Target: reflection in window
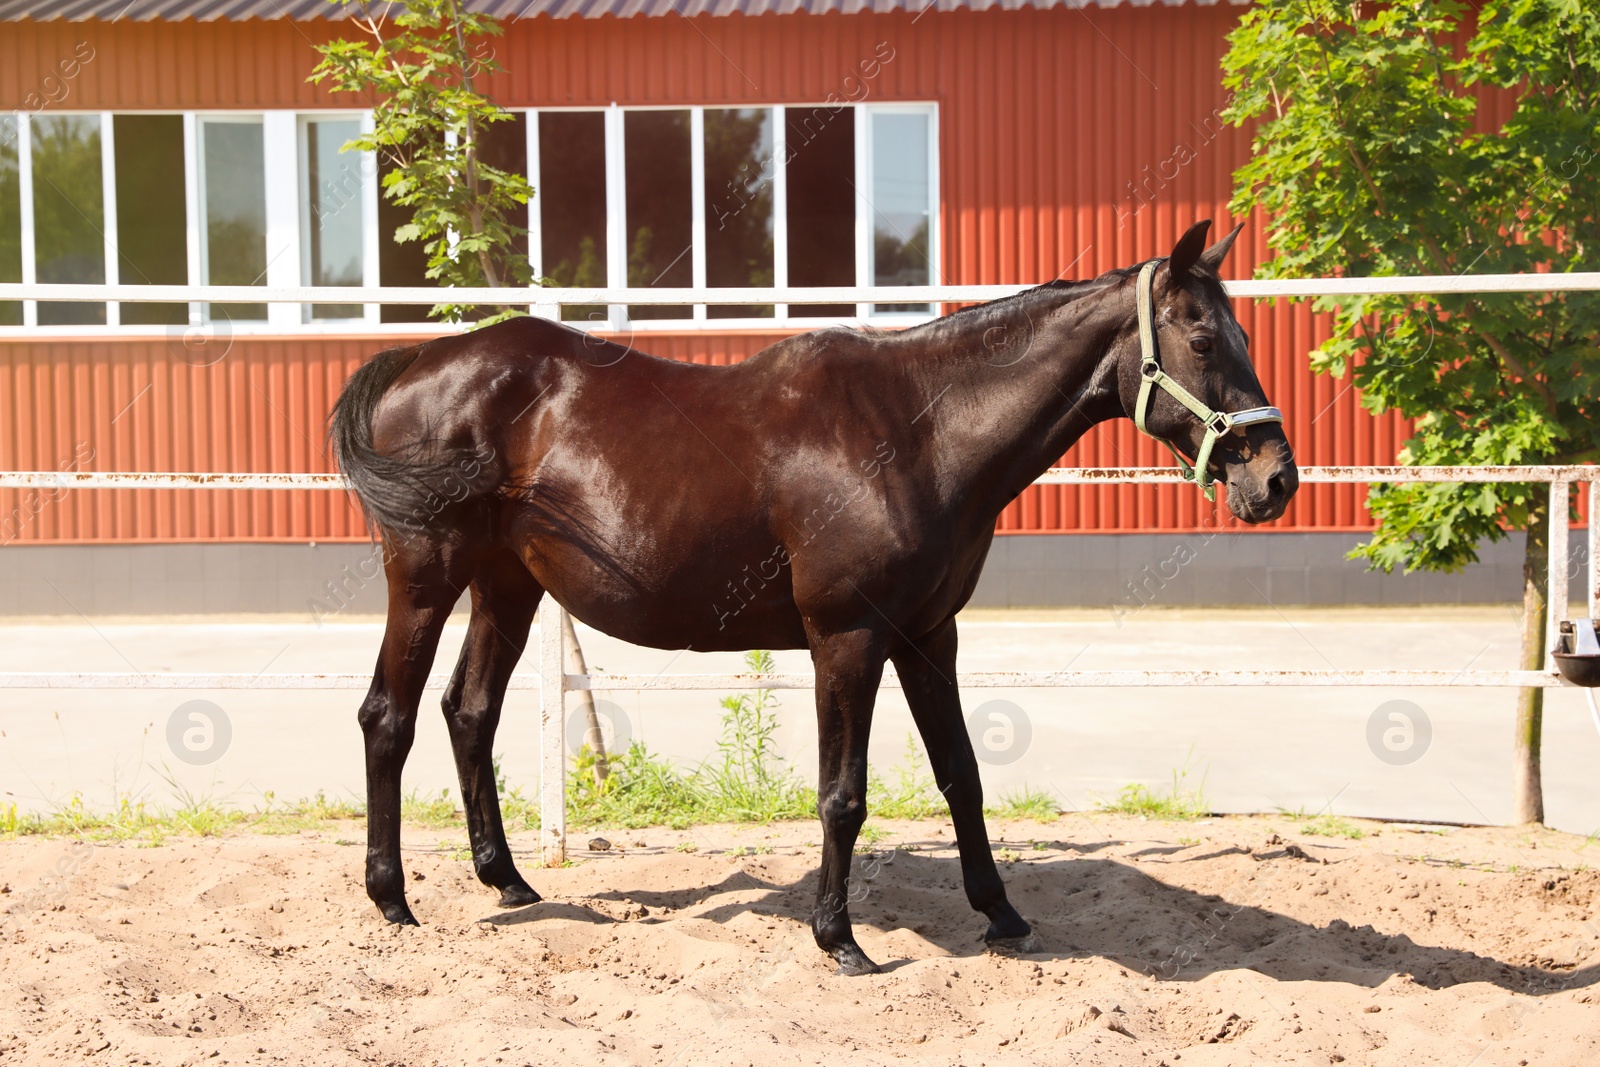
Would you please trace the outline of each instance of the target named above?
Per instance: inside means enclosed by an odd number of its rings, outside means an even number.
[[[104,206],[103,197],[100,117],[89,115],[36,116],[31,120],[35,259],[39,283],[105,284]],[[38,317],[39,324],[104,324],[106,307],[99,303],[39,302]]]
[[[709,287],[768,287],[774,284],[772,114],[769,109],[706,109],[704,117],[706,276]],[[710,318],[773,316],[774,308],[770,305],[709,305],[706,312]]]
[[[811,109],[790,108],[786,111],[787,173],[788,274],[790,286],[855,286],[855,242],[854,133],[855,112],[849,108],[835,110],[819,107]],[[856,315],[855,305],[791,305],[790,314],[845,317]]]
[[[604,114],[597,111],[581,112],[543,112],[539,117],[540,186],[533,202],[540,212],[543,262],[534,266],[552,286],[602,289],[607,283],[605,149]],[[607,311],[603,305],[562,307],[562,319],[574,320],[604,319]]]
[[[22,275],[20,180],[18,166],[18,118],[12,114],[0,114],[0,282],[21,283]],[[0,302],[0,325],[19,325],[23,322],[21,302]]]
[[[126,284],[188,284],[183,118],[176,115],[117,115],[113,119],[117,216],[116,242],[119,259],[119,282]],[[127,302],[120,305],[120,321],[124,324],[184,325],[188,320],[188,305]]]
[[[265,285],[267,261],[263,123],[256,121],[205,120],[200,123],[202,165],[201,184],[204,225],[202,231],[203,285]],[[209,319],[266,320],[266,304],[210,304]]]
[[[871,284],[886,286],[927,285],[930,277],[929,238],[932,211],[929,166],[930,115],[923,113],[890,112],[873,113],[870,120],[872,176],[871,205],[872,217]],[[928,312],[928,304],[876,305],[876,311]]]
[[[313,286],[361,286],[364,280],[363,200],[362,152],[340,152],[342,145],[360,134],[360,122],[354,119],[305,121],[304,142],[307,210],[304,221],[306,231],[302,246],[305,250],[308,283]],[[350,319],[362,317],[363,310],[360,304],[310,304],[312,319]]]
[[[691,151],[688,110],[631,111],[624,114],[627,261],[627,283],[630,288],[690,288],[693,284]],[[629,317],[636,319],[692,318],[692,307],[629,306]]]

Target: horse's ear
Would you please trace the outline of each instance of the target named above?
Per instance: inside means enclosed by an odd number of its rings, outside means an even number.
[[[1169,272],[1174,279],[1188,273],[1200,259],[1205,248],[1205,240],[1212,221],[1208,219],[1196,223],[1178,240],[1169,257]]]
[[[1221,264],[1244,225],[1242,220],[1234,229],[1204,252],[1199,259],[1199,263],[1213,273],[1220,273]]]

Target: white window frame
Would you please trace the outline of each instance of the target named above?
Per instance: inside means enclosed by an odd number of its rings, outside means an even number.
[[[787,153],[787,110],[851,109],[856,141],[854,184],[856,188],[855,285],[869,285],[872,225],[869,122],[879,112],[914,112],[929,115],[930,284],[941,284],[940,111],[936,101],[899,101],[880,103],[811,103],[541,107],[511,109],[525,118],[528,178],[536,191],[527,218],[529,265],[537,275],[543,259],[540,187],[539,116],[547,112],[591,111],[604,115],[606,215],[607,288],[626,288],[627,239],[624,116],[627,111],[668,110],[691,113],[691,215],[693,286],[707,287],[704,116],[706,108],[768,109],[772,114],[772,159],[781,161]],[[261,121],[264,139],[268,256],[266,288],[292,288],[309,284],[306,183],[305,126],[310,121],[359,117],[365,130],[371,130],[372,112],[352,109],[309,110],[218,109],[214,110],[160,110],[140,113],[181,115],[183,121],[187,269],[191,285],[203,284],[205,265],[202,122],[212,120]],[[775,302],[773,317],[711,318],[706,303],[693,304],[691,318],[630,320],[625,303],[608,305],[607,318],[589,323],[568,321],[568,326],[612,331],[691,332],[810,329],[826,325],[866,322],[886,326],[912,325],[937,317],[938,305],[929,313],[880,313],[868,304],[857,304],[855,316],[791,315],[789,305]],[[380,304],[365,303],[360,319],[312,320],[308,305],[270,303],[266,322],[233,323],[235,334],[366,333],[411,334],[432,324],[380,322]],[[30,114],[17,113],[22,283],[37,283]],[[64,110],[50,113],[97,115],[102,127],[102,197],[107,220],[105,257],[107,284],[117,283],[114,129],[115,112]],[[23,326],[0,327],[0,335],[160,335],[173,327],[120,326],[118,304],[106,304],[107,326],[38,326],[37,301],[23,301]],[[364,286],[378,288],[382,236],[378,231],[379,168],[363,163]],[[774,287],[787,287],[789,250],[787,167],[776,164],[772,178]],[[190,328],[209,325],[208,304],[189,304]],[[530,301],[536,314],[555,316],[556,308]]]
[[[803,111],[835,106],[823,103],[764,104],[562,106],[515,110],[526,116],[528,179],[535,189],[528,226],[530,268],[538,275],[543,259],[539,197],[541,160],[537,142],[540,113],[571,112],[602,113],[605,117],[607,287],[627,288],[626,164],[622,117],[630,111],[686,111],[690,112],[693,287],[706,289],[706,239],[707,223],[704,190],[704,114],[706,110],[763,109],[773,112],[773,159],[784,159],[787,143],[786,111],[791,108]],[[868,123],[873,112],[923,113],[929,117],[929,172],[931,207],[929,242],[930,284],[941,284],[940,256],[939,109],[936,101],[845,104],[853,113],[856,146],[853,182],[856,189],[855,254],[855,285],[869,285],[872,224]],[[853,316],[791,316],[787,304],[776,304],[772,317],[710,318],[705,304],[695,304],[690,319],[630,319],[626,305],[608,305],[607,320],[588,324],[568,320],[567,326],[657,332],[738,331],[799,328],[866,322],[884,326],[914,325],[938,317],[938,305],[929,313],[882,312],[862,302]],[[773,188],[774,286],[788,286],[787,167],[774,167]],[[540,313],[554,313],[548,305]]]

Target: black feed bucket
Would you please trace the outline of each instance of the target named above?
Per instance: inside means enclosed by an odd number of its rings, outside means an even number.
[[[1553,654],[1559,672],[1565,680],[1575,685],[1592,689],[1600,686],[1600,635],[1593,620],[1581,619],[1573,621],[1563,621],[1560,626],[1560,636]]]

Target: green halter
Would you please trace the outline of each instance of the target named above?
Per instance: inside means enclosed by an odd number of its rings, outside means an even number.
[[[1207,500],[1215,500],[1215,485],[1209,475],[1208,465],[1211,452],[1218,439],[1237,428],[1259,423],[1284,421],[1282,412],[1274,407],[1259,407],[1231,413],[1213,411],[1163,371],[1159,362],[1153,320],[1152,280],[1159,261],[1152,261],[1142,265],[1137,284],[1137,307],[1141,353],[1141,383],[1134,414],[1135,425],[1143,433],[1159,441],[1170,451],[1188,479],[1195,482],[1204,492]],[[1207,427],[1205,436],[1192,466],[1172,443],[1151,433],[1146,425],[1146,415],[1153,398],[1153,386],[1162,389],[1197,417]]]

